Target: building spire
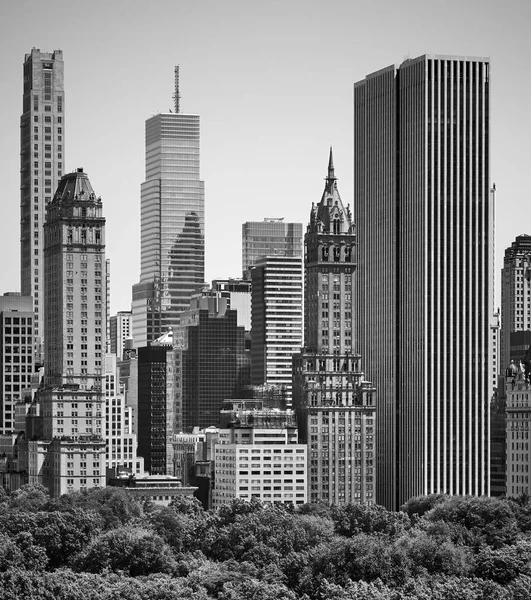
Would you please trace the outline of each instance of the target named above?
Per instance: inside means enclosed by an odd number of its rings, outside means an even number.
[[[174,109],[177,114],[180,112],[180,98],[181,98],[179,90],[179,65],[178,65],[174,67],[175,87],[175,89],[173,97],[174,103]]]
[[[333,155],[332,146],[330,146],[329,162],[328,167],[328,173],[327,180],[335,180],[334,168],[333,159]]]

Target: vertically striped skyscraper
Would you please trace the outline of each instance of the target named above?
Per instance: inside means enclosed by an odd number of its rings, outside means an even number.
[[[426,55],[375,72],[354,85],[354,220],[358,229],[358,274],[355,297],[355,347],[371,366],[371,377],[378,390],[377,436],[377,502],[394,509],[414,495],[427,493],[482,494],[489,493],[489,403],[492,387],[490,376],[492,345],[489,327],[493,311],[493,209],[490,191],[490,70],[489,59]]]
[[[22,296],[33,296],[35,316],[33,329],[36,345],[36,363],[42,362],[42,339],[44,326],[43,237],[43,229],[47,202],[51,201],[64,171],[64,75],[63,54],[60,49],[48,54],[34,48],[25,58],[23,69],[23,110],[21,118],[21,288]]]
[[[178,325],[181,312],[188,310],[191,296],[204,282],[204,183],[200,178],[200,119],[198,115],[179,113],[179,102],[178,67],[176,67],[175,112],[157,114],[146,121],[146,179],[141,188],[141,267],[140,282],[133,287],[133,338],[137,347],[142,347],[155,340],[170,326]]]

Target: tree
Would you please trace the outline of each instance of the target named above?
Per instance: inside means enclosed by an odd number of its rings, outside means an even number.
[[[457,546],[449,540],[442,540],[430,535],[421,530],[414,530],[400,537],[395,543],[396,550],[403,550],[407,556],[412,574],[417,576],[426,573],[431,575],[440,574],[458,576],[466,576],[473,570],[474,564],[473,558],[468,548]]]
[[[496,549],[488,547],[482,548],[478,554],[476,560],[476,568],[475,572],[478,577],[491,580],[502,584],[506,584],[514,580],[521,575],[531,575],[530,563],[531,559],[531,542],[522,540],[511,546],[504,546]]]
[[[76,570],[98,573],[108,570],[113,571],[121,571],[133,577],[155,573],[174,573],[177,565],[169,547],[160,537],[149,530],[124,526],[120,528],[103,533],[93,540],[73,561],[73,565]]]
[[[381,533],[389,535],[396,535],[410,528],[411,524],[409,518],[406,513],[388,511],[383,507],[378,505],[356,504],[351,504],[331,507],[331,517],[334,522],[336,533],[344,536],[351,537],[361,533]]]
[[[93,537],[98,534],[101,528],[101,519],[93,513],[77,509],[69,512],[26,512],[18,510],[5,513],[0,516],[0,530],[13,538],[21,533],[27,533],[31,535],[34,545],[39,546],[44,549],[49,560],[49,566],[55,568],[65,565],[72,556],[82,550]]]
[[[57,499],[50,500],[46,506],[47,510],[67,512],[77,508],[87,511],[93,511],[101,516],[104,529],[108,530],[123,525],[141,517],[143,513],[141,504],[123,488],[109,486],[104,488],[97,488],[66,494]]]
[[[49,500],[50,499],[48,490],[43,486],[39,484],[28,484],[12,492],[9,497],[8,505],[8,509],[13,510],[21,510],[29,512],[36,512],[43,509]]]
[[[221,592],[218,597],[220,600],[297,600],[297,595],[283,584],[277,583],[266,583],[253,579],[245,579],[241,581],[232,581],[224,584]]]
[[[2,600],[55,600],[59,598],[66,600],[209,600],[206,591],[200,586],[191,587],[186,580],[173,578],[166,575],[157,575],[136,578],[126,577],[120,574],[105,574],[77,573],[65,568],[52,572],[33,573],[18,568],[5,573],[0,573],[0,586]]]
[[[444,502],[438,503],[435,507],[425,514],[424,518],[430,521],[441,521],[463,525],[469,533],[468,544],[478,547],[483,544],[497,547],[514,542],[518,533],[518,527],[515,515],[510,504],[504,499],[485,497],[461,496],[447,497]]]
[[[176,512],[181,514],[192,515],[201,515],[204,511],[203,507],[200,501],[196,498],[192,496],[178,495],[180,496],[174,496],[172,500],[169,505],[169,508]]]
[[[23,554],[14,541],[4,534],[0,534],[0,572],[5,572],[12,568],[23,564],[24,558]]]
[[[439,504],[444,502],[448,499],[448,495],[444,494],[431,494],[429,495],[422,495],[414,497],[408,500],[400,509],[402,512],[406,512],[411,519],[415,515],[421,517],[426,513]]]

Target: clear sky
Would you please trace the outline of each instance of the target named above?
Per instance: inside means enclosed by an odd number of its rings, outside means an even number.
[[[497,277],[504,249],[519,233],[531,233],[529,178],[531,129],[531,2],[527,0],[405,0],[371,1],[363,0],[89,0],[0,0],[0,51],[3,56],[0,103],[2,126],[0,149],[1,212],[0,225],[0,293],[19,290],[20,117],[22,109],[22,62],[33,46],[44,51],[63,50],[65,65],[65,171],[84,167],[97,194],[102,196],[107,224],[107,257],[111,259],[111,312],[130,309],[131,286],[139,277],[139,239],[140,185],[144,178],[144,120],[173,106],[173,65],[180,64],[181,112],[201,114],[201,175],[206,187],[206,278],[241,276],[241,223],[275,216],[307,224],[311,203],[321,198],[329,148],[332,144],[341,198],[348,203],[352,195],[353,134],[352,84],[377,69],[426,53],[492,57],[492,180],[497,184]]]

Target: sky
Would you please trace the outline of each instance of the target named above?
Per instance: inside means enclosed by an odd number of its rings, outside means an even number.
[[[138,281],[140,269],[140,185],[144,178],[144,120],[173,107],[174,65],[180,64],[181,112],[201,115],[201,177],[205,182],[206,230],[206,279],[241,276],[241,223],[275,216],[307,224],[312,202],[320,200],[331,145],[343,203],[351,203],[353,184],[353,84],[376,70],[426,53],[491,57],[491,183],[496,183],[496,271],[498,280],[504,250],[518,234],[531,233],[529,182],[531,125],[530,111],[531,3],[527,0],[406,0],[398,1],[336,0],[104,0],[38,0],[0,0],[0,52],[3,57],[0,102],[2,125],[0,149],[0,293],[20,290],[20,132],[23,57],[33,46],[43,51],[63,50],[65,67],[65,172],[83,167],[103,205],[106,218],[107,258],[111,258],[111,312],[130,309],[132,284]]]

